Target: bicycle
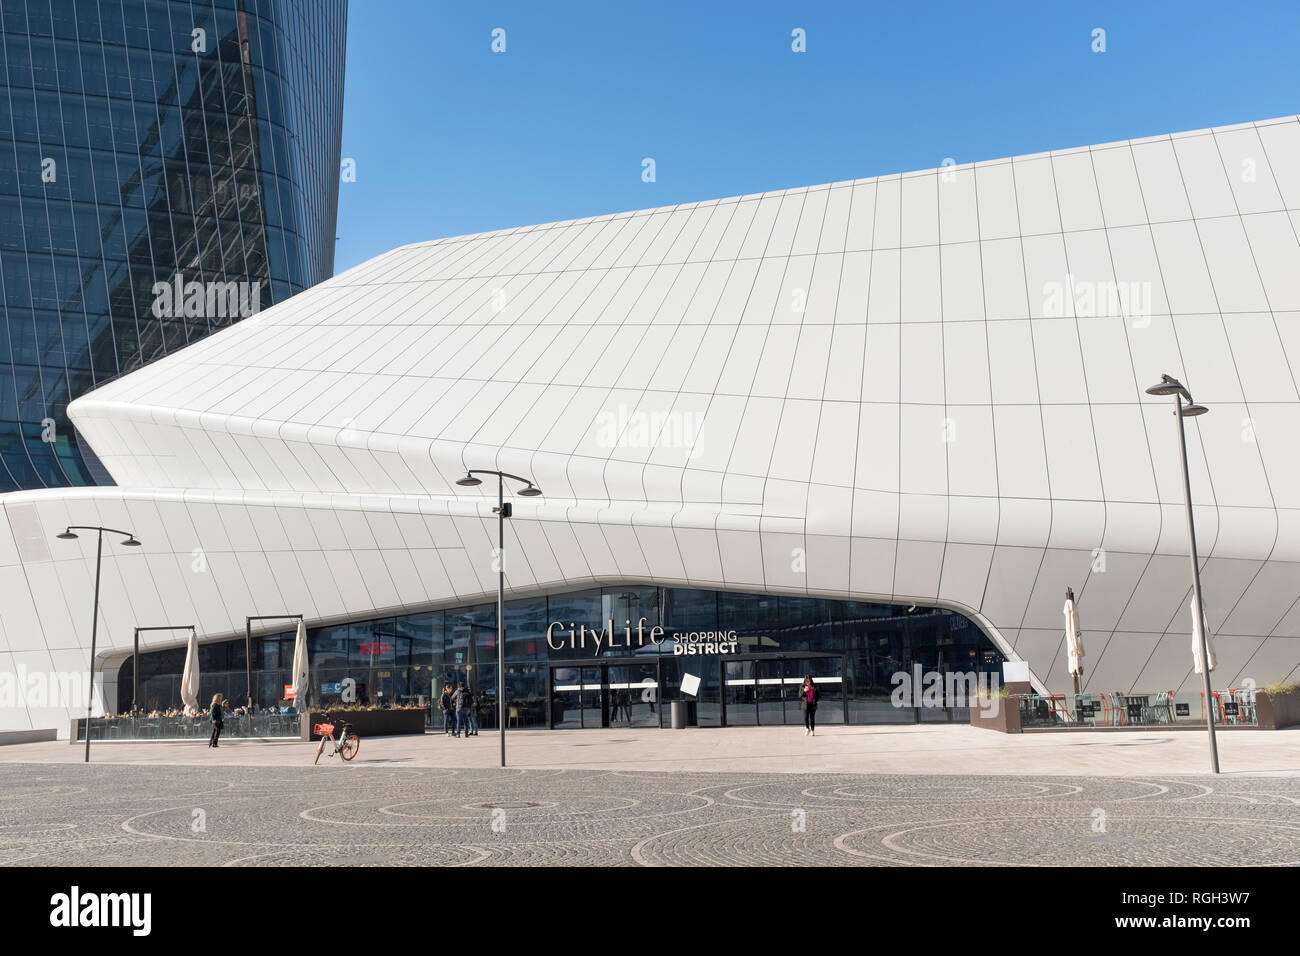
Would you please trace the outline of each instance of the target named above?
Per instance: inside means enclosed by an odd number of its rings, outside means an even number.
[[[321,737],[316,753],[314,764],[318,763],[327,741],[332,744],[332,749],[328,756],[341,755],[346,762],[352,760],[356,755],[359,749],[359,738],[353,733],[351,724],[342,720],[342,731],[338,739],[334,738],[335,724],[328,721],[330,716],[326,711],[324,715],[325,721],[314,725],[313,732]]]

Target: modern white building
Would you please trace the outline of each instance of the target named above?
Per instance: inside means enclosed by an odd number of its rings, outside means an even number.
[[[706,688],[762,678],[743,663],[793,647],[839,655],[845,697],[869,698],[854,621],[944,610],[1002,657],[1027,660],[1039,688],[1067,689],[1062,604],[1067,585],[1076,593],[1085,639],[1085,690],[1198,690],[1190,647],[1190,573],[1176,426],[1169,401],[1143,393],[1168,372],[1211,411],[1186,423],[1207,614],[1218,652],[1215,688],[1279,681],[1300,671],[1300,116],[1241,125],[459,237],[399,247],[76,401],[69,414],[119,486],[17,493],[0,497],[0,673],[18,687],[34,674],[84,671],[88,664],[96,538],[55,539],[69,525],[103,525],[135,533],[140,549],[106,535],[96,669],[106,672],[108,709],[136,626],[195,624],[202,643],[244,639],[246,616],[302,613],[313,630],[469,606],[495,600],[496,486],[457,487],[467,469],[498,469],[533,479],[544,495],[515,499],[506,544],[509,598],[549,597],[545,618],[573,591],[601,598],[586,625],[661,620],[674,590],[802,599],[822,637],[796,646],[787,612],[736,627],[723,597],[705,630],[740,633],[739,662],[694,655]],[[557,666],[605,659],[568,639],[557,650],[548,620],[532,620],[520,658],[548,671],[554,699]],[[0,730],[66,726],[79,707],[45,706],[28,692],[0,709]],[[477,639],[471,625],[457,660],[439,635],[433,677],[494,656],[495,624]],[[656,647],[680,672],[655,671],[666,699],[687,659]],[[172,646],[185,635],[147,634],[144,648]],[[628,595],[657,607],[660,618],[637,611]]]

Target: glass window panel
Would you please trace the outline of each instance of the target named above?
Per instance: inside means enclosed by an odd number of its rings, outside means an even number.
[[[28,20],[28,30],[34,37],[50,37],[53,33],[53,28],[49,3],[45,0],[28,0],[27,6]]]
[[[7,69],[10,86],[17,88],[30,88],[32,84],[32,73],[30,47],[28,38],[22,35],[10,34],[4,37]]]
[[[78,22],[78,8],[83,5],[75,2],[54,2],[51,6],[53,32],[56,37],[66,41],[75,40],[79,37]],[[87,36],[90,28],[87,24],[87,31],[81,31],[83,39],[97,39],[97,27],[95,36]],[[95,19],[99,14],[96,9]]]
[[[54,40],[49,38],[31,37],[29,46],[33,85],[38,89],[59,90],[59,77],[56,65]]]
[[[547,617],[548,605],[545,596],[528,600],[506,602],[506,657],[507,661],[542,660],[547,658],[546,631],[549,622]]]

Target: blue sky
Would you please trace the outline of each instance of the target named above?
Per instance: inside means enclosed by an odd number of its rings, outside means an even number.
[[[958,163],[1293,114],[1300,110],[1300,2],[973,2],[880,3],[748,2],[451,3],[440,0],[353,0],[349,20],[342,155],[356,161],[356,181],[340,185],[337,272],[407,242],[570,218],[933,167],[952,156]],[[806,30],[806,53],[791,51],[793,29]],[[506,52],[492,53],[492,30],[505,29]],[[1092,52],[1093,29],[1106,30],[1106,52]],[[656,162],[656,182],[641,181],[644,157]]]

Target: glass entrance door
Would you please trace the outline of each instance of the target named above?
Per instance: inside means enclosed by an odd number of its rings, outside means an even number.
[[[720,661],[723,688],[724,726],[781,725],[802,725],[803,713],[799,697],[804,677],[811,676],[819,691],[818,724],[844,724],[844,703],[843,658],[839,655],[729,659]]]
[[[582,727],[581,689],[581,669],[577,667],[550,667],[550,711],[551,727],[555,729],[577,729]]]
[[[754,660],[724,660],[723,664],[722,687],[727,726],[748,726],[757,723],[756,701],[757,697],[757,681],[755,672],[758,662]]]
[[[786,672],[787,661],[777,659],[754,661],[756,669],[757,723],[764,725],[776,725],[802,722],[802,718],[791,717],[787,712],[790,708],[786,704],[787,696],[794,705],[794,710],[798,710],[797,697],[787,692],[786,682],[790,679]]]
[[[551,690],[551,726],[555,729],[581,729],[620,727],[660,727],[659,684],[658,661],[633,661],[621,663],[605,663],[583,666],[556,665],[550,668]]]
[[[623,665],[605,665],[610,710],[609,723],[605,726],[630,727],[659,727],[659,684],[657,663],[632,663]]]
[[[811,676],[819,691],[819,700],[816,716],[817,724],[843,724],[845,711],[843,669],[843,657],[811,657],[787,660],[785,689],[787,694],[786,723],[803,724],[803,714],[799,698],[804,676]]]
[[[609,723],[609,706],[608,691],[605,679],[605,668],[597,666],[581,668],[580,715],[581,724],[584,728],[595,727],[607,727]]]

